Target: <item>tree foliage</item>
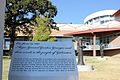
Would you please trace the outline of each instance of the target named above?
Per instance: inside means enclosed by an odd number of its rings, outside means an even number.
[[[25,34],[30,34],[32,33],[32,29],[30,29],[30,25],[32,25],[31,21],[35,21],[35,19],[37,16],[41,16],[46,17],[51,19],[49,26],[50,24],[51,26],[49,27],[55,28],[52,25],[53,24],[55,23],[53,19],[51,18],[55,18],[53,17],[56,16],[57,12],[57,10],[56,6],[53,5],[51,1],[47,0],[6,0],[6,7],[5,22],[5,33],[7,36],[8,34],[11,39],[10,44],[11,42],[11,44],[10,48],[13,45],[17,34],[16,35],[16,31],[20,31],[24,33]]]
[[[55,41],[55,38],[50,36],[51,32],[51,27],[49,27],[50,25],[49,24],[51,20],[50,18],[44,18],[46,17],[42,18],[44,17],[40,18],[42,17],[37,17],[36,20],[35,27],[36,25],[35,30],[35,32],[33,36],[33,41]]]

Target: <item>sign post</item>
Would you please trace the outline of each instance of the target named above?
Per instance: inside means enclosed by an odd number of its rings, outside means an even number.
[[[75,51],[74,51],[72,42],[41,42],[23,41],[16,41],[14,46],[12,56],[10,68],[9,75],[9,80],[78,80],[78,72],[76,62]]]
[[[3,37],[4,25],[4,21],[5,7],[5,0],[0,0],[0,80],[2,80],[2,62],[3,48]]]

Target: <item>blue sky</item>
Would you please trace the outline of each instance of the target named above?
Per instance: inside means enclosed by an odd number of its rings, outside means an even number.
[[[56,17],[53,19],[58,23],[71,23],[78,24],[83,23],[84,18],[90,14],[96,12],[96,11],[105,10],[118,9],[116,10],[120,9],[120,0],[51,0],[53,4],[57,7],[58,13]]]

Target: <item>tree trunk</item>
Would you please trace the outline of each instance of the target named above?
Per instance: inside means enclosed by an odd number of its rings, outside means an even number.
[[[13,55],[12,54],[13,46],[14,46],[14,42],[12,41],[10,41],[10,45],[9,52],[9,56]]]
[[[77,43],[78,56],[78,65],[86,65],[84,63],[83,56],[83,52],[82,41],[80,40],[78,40]]]
[[[13,55],[12,54],[12,49],[13,51],[14,42],[16,37],[15,34],[16,36],[15,32],[15,28],[12,28],[12,30],[9,36],[10,36],[10,46],[9,50],[10,48],[9,52],[9,56]]]

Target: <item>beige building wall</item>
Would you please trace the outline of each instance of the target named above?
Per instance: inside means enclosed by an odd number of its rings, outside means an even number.
[[[115,37],[111,39],[109,45],[112,47],[120,47],[120,36],[116,37]]]

